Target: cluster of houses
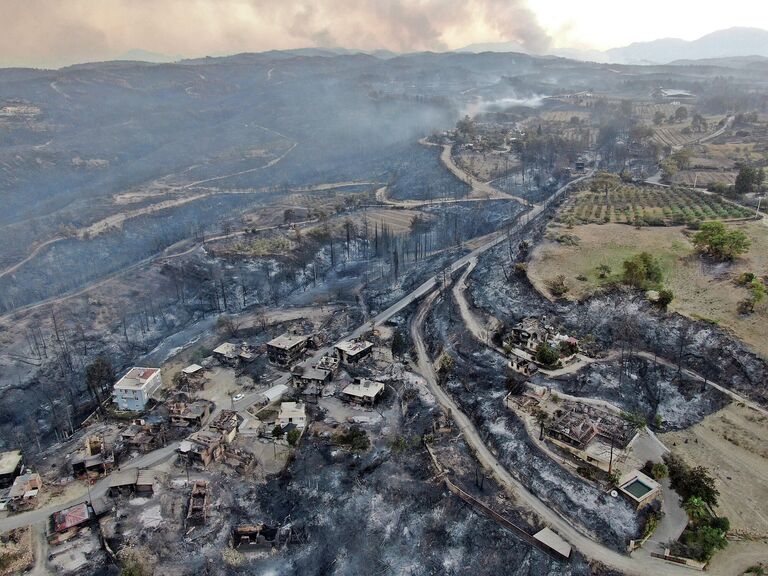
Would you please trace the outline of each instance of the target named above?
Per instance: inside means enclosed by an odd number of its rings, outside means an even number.
[[[38,495],[42,487],[42,481],[40,475],[24,467],[22,453],[18,449],[0,453],[0,508],[7,508],[17,511],[32,509],[36,505]]]
[[[510,356],[509,367],[513,370],[526,376],[531,376],[540,370],[543,366],[536,360],[536,352],[542,344],[547,344],[558,351],[561,357],[561,362],[567,362],[571,360],[578,350],[578,340],[571,336],[557,332],[553,327],[536,318],[526,318],[511,329],[504,341],[504,346]]]
[[[623,473],[619,478],[614,496],[622,495],[639,509],[659,498],[662,489],[658,483],[640,471],[632,468],[631,446],[640,433],[636,427],[621,416],[592,405],[558,399],[557,404],[548,404],[557,407],[549,418],[539,419],[541,430],[539,440],[543,440],[574,459],[577,465],[612,475]],[[533,388],[519,396],[508,395],[505,401],[507,406],[532,416],[547,414],[546,405],[547,389],[540,387]]]

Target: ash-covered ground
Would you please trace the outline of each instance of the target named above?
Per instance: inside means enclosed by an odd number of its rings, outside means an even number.
[[[451,309],[453,303],[448,297],[435,305],[425,327],[425,336],[435,354],[442,350],[451,354],[455,361],[455,367],[445,385],[462,409],[487,437],[486,442],[495,448],[499,459],[508,471],[522,481],[533,493],[559,511],[564,516],[591,531],[597,539],[618,550],[626,550],[627,541],[639,536],[641,520],[629,504],[621,499],[613,499],[590,484],[571,475],[539,450],[530,440],[523,424],[502,402],[507,392],[505,384],[507,372],[506,360],[497,353],[482,346],[465,330],[457,311]]]
[[[659,311],[646,301],[641,293],[618,289],[595,296],[582,303],[558,302],[553,304],[542,297],[525,278],[514,278],[508,282],[503,267],[508,258],[507,247],[501,244],[479,263],[471,277],[467,297],[476,307],[507,325],[513,325],[528,316],[544,317],[580,338],[592,337],[600,348],[607,350],[625,349],[630,357],[633,351],[645,351],[694,371],[726,387],[768,406],[768,365],[741,342],[716,325],[689,319],[678,314]],[[668,424],[673,427],[682,427],[699,420],[722,406],[721,399],[709,391],[700,390],[706,396],[690,403],[697,393],[691,383],[673,384],[678,391],[668,398],[663,390],[669,388],[663,381],[672,379],[670,370],[659,371],[660,401],[671,405],[660,407],[662,418],[669,418]],[[628,400],[627,409],[633,409],[631,396],[638,388],[630,377],[627,390],[617,395],[607,390],[605,399]],[[634,358],[625,369],[637,375],[648,371],[647,363]],[[681,402],[679,396],[685,397],[694,416],[692,420],[676,410],[674,404]],[[654,401],[650,398],[633,408],[647,413],[653,407]],[[581,385],[587,394],[602,392],[581,383],[567,385],[576,392]]]
[[[366,427],[372,446],[364,452],[352,452],[334,443],[335,430],[322,413],[316,413],[313,428],[306,434],[286,470],[259,485],[247,477],[203,475],[211,479],[213,506],[207,525],[187,534],[179,524],[183,515],[183,500],[172,486],[164,491],[162,510],[170,516],[152,527],[151,535],[141,536],[138,526],[131,532],[140,551],[155,558],[155,573],[172,574],[344,575],[379,574],[416,575],[488,574],[563,576],[613,573],[592,565],[575,551],[570,562],[562,562],[525,543],[451,494],[438,477],[422,440],[428,434],[438,458],[448,467],[451,480],[531,533],[541,528],[537,520],[516,509],[513,501],[489,478],[480,486],[475,483],[476,464],[456,430],[450,429],[450,418],[443,418],[450,431],[436,434],[433,425],[440,412],[422,380],[400,368],[392,372],[391,387],[380,410],[382,418],[377,425]],[[228,535],[233,525],[263,523],[291,530],[290,542],[272,552],[238,552],[228,548]],[[140,524],[148,512],[144,510],[123,523]],[[159,517],[161,505],[149,500],[144,506],[154,506]],[[176,484],[184,482],[176,470]]]
[[[297,535],[296,542],[277,555],[251,561],[240,573],[280,575],[349,575],[368,574],[437,575],[460,574],[470,570],[473,574],[552,575],[594,574],[594,570],[576,553],[571,563],[561,563],[516,538],[492,521],[474,512],[435,480],[435,470],[420,438],[432,431],[432,422],[439,410],[429,400],[428,392],[420,388],[421,398],[412,400],[403,417],[384,426],[369,453],[355,454],[339,449],[323,438],[308,438],[285,473],[255,491],[259,503],[247,507],[247,518],[291,522]],[[486,478],[481,492],[471,481],[475,466],[462,441],[452,447],[462,461],[452,468],[453,480],[478,497],[491,502],[499,502],[499,488]],[[513,508],[504,513],[518,524],[525,526],[526,522]],[[408,446],[402,450],[392,446],[395,437],[406,437]]]
[[[641,415],[646,422],[653,423],[659,418],[658,427],[666,430],[686,428],[700,421],[703,417],[724,407],[730,400],[726,395],[698,380],[678,377],[676,369],[654,363],[652,359],[633,357],[626,359],[622,370],[620,361],[592,364],[577,373],[552,379],[538,375],[531,379],[534,383],[547,386],[570,395],[606,400],[629,413]]]

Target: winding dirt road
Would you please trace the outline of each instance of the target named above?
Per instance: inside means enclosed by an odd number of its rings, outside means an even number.
[[[545,523],[584,555],[626,574],[636,576],[667,576],[690,575],[690,569],[669,564],[651,557],[647,550],[641,549],[630,555],[623,555],[595,541],[571,520],[563,517],[544,503],[508,472],[486,446],[479,432],[466,415],[437,382],[432,362],[428,355],[423,338],[423,325],[427,315],[438,294],[433,291],[421,304],[411,323],[411,334],[418,360],[418,369],[438,403],[449,416],[453,418],[478,461],[494,479],[514,496],[516,503],[537,514]]]

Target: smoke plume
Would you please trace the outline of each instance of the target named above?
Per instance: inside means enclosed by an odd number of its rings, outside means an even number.
[[[364,50],[387,49],[399,52],[454,49],[473,42],[515,41],[531,52],[541,52],[549,46],[549,38],[524,0],[66,0],[3,0],[0,30],[0,65],[56,66],[70,63],[114,58],[130,50],[137,49],[187,57],[312,46],[341,47]]]

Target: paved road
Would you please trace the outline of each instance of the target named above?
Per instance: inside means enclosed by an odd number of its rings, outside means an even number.
[[[5,532],[23,526],[37,524],[46,522],[49,516],[55,512],[76,504],[89,500],[89,493],[86,491],[81,495],[68,501],[8,517],[0,520],[0,532]],[[136,458],[122,466],[121,469],[148,468],[172,456],[179,445],[178,441],[164,447]],[[106,476],[90,487],[90,499],[95,499],[104,496],[107,492],[109,486],[110,478]]]
[[[374,324],[379,326],[430,292],[437,284],[436,277],[431,277],[402,299],[378,314],[373,319]],[[459,270],[482,254],[495,247],[507,238],[507,231],[499,231],[488,236],[488,241],[469,253],[455,261],[444,270],[451,275]],[[556,191],[548,200],[541,204],[533,206],[528,212],[523,213],[516,227],[524,225],[537,217],[553,202],[563,194],[572,186],[590,177],[593,173],[591,172],[566,184]],[[370,321],[352,332],[347,338],[357,338],[366,333],[370,328]]]

